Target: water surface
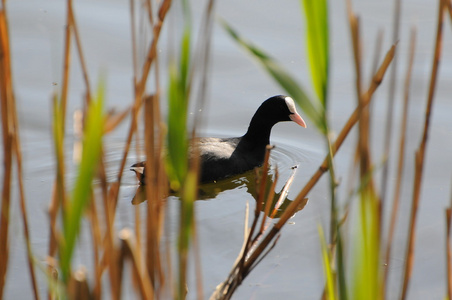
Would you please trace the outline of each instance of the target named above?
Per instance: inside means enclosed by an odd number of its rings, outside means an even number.
[[[26,192],[33,249],[38,260],[45,260],[48,243],[48,211],[55,171],[50,125],[51,115],[51,93],[61,82],[65,6],[63,1],[47,0],[38,1],[9,1],[8,7],[12,45],[13,69],[23,145]],[[445,293],[444,244],[444,209],[449,202],[452,141],[451,95],[452,67],[452,39],[450,23],[446,21],[443,53],[431,127],[417,229],[415,264],[408,299],[440,299]],[[317,228],[318,223],[328,225],[329,202],[326,179],[322,179],[310,194],[307,207],[291,219],[274,250],[250,275],[236,293],[236,299],[319,299],[324,285]],[[204,109],[201,133],[207,136],[239,136],[245,132],[251,116],[263,100],[282,91],[224,32],[219,25],[215,25],[212,52],[212,67],[210,76],[209,101]],[[398,87],[394,115],[400,116],[402,85],[406,66],[409,31],[412,25],[418,28],[417,54],[414,69],[407,142],[406,172],[401,208],[401,214],[391,261],[390,299],[397,298],[404,261],[405,235],[410,205],[414,150],[418,145],[422,128],[435,31],[437,5],[429,0],[417,0],[404,4],[399,45]],[[132,101],[132,73],[128,1],[75,1],[75,9],[92,84],[97,83],[98,75],[105,71],[107,79],[107,106],[125,109]],[[227,20],[244,35],[276,58],[308,88],[310,84],[304,44],[304,25],[298,1],[238,1],[217,2],[217,15]],[[227,188],[203,201],[197,201],[196,209],[202,261],[203,279],[206,297],[226,277],[241,247],[246,202],[252,208],[255,201],[247,185],[247,179],[239,177]],[[330,1],[331,54],[330,116],[334,130],[339,131],[355,105],[354,77],[348,25],[343,1]],[[293,198],[322,162],[326,146],[308,119],[308,130],[291,123],[278,124],[272,132],[272,143],[277,145],[272,157],[272,166],[278,166],[282,180],[289,177],[293,164],[299,166],[289,198]],[[384,30],[383,52],[390,47],[393,0],[378,1],[355,1],[354,6],[361,18],[365,74],[370,74],[377,30]],[[11,256],[4,299],[29,298],[31,294],[18,204],[16,200],[12,206]],[[387,81],[377,92],[373,106],[372,143],[375,161],[381,162],[382,144],[387,98]],[[116,219],[118,228],[134,226],[134,210],[131,201],[137,187],[133,172],[125,171]],[[106,139],[108,175],[112,181],[115,177],[122,154],[127,126],[123,126]],[[354,149],[353,134],[336,157],[337,172],[341,182],[339,193],[342,202],[347,200],[347,177]],[[69,95],[69,115],[81,107],[84,85],[75,55]],[[91,244],[88,232],[82,232],[74,263],[89,265],[92,258],[82,250]],[[68,164],[72,164],[72,129],[69,123],[66,144]],[[170,216],[176,216],[178,199],[172,196],[168,199]],[[203,1],[194,1],[194,19],[199,20]],[[46,288],[44,276],[38,271],[40,289],[44,295]],[[399,119],[395,118],[394,137],[398,136]],[[72,166],[68,171],[68,179],[75,178]],[[132,151],[128,163],[134,163],[137,158]],[[167,43],[162,43],[159,50],[165,55]],[[393,178],[391,174],[389,194],[392,194]],[[174,241],[175,233],[171,232],[168,238]]]

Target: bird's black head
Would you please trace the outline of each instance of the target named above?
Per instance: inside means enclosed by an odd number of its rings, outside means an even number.
[[[303,127],[306,127],[305,122],[297,112],[295,106],[293,99],[287,96],[278,95],[270,98],[263,102],[254,115],[251,121],[247,132],[244,136],[243,143],[250,145],[259,145],[264,147],[268,144],[272,127],[278,122],[287,121],[293,121]]]
[[[296,110],[295,104],[292,98],[287,96],[279,95],[270,98],[263,102],[254,115],[253,120],[262,125],[265,124],[272,126],[277,123],[283,121],[293,121],[303,127],[306,127],[304,120],[300,117]]]

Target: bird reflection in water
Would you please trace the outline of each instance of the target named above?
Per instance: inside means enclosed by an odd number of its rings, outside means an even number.
[[[258,193],[257,191],[259,184],[256,180],[258,171],[262,171],[260,167],[242,174],[238,175],[216,182],[201,184],[198,190],[198,200],[209,200],[214,199],[221,193],[230,190],[246,188],[246,192],[252,196],[258,202]],[[287,197],[289,189],[296,172],[297,166],[293,166],[291,175],[283,187],[279,192],[274,192],[273,197],[270,197],[272,202],[267,214],[269,218],[279,218],[280,216],[290,204],[293,201]],[[134,206],[140,204],[146,201],[146,185],[139,185],[131,202]],[[267,178],[267,187],[269,188],[274,184],[275,170],[269,170]],[[300,204],[296,211],[297,212],[303,209],[308,202],[308,198],[305,198]],[[265,196],[262,205],[262,211],[265,211],[267,198]],[[169,194],[173,196],[178,196],[178,193],[173,192]]]

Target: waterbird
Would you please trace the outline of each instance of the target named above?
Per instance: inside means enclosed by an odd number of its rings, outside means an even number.
[[[272,127],[279,122],[288,121],[292,121],[305,128],[306,124],[302,117],[297,113],[294,101],[291,97],[281,95],[277,95],[269,98],[262,103],[255,113],[251,120],[247,131],[243,136],[239,137],[220,138],[210,137],[198,138],[196,141],[197,150],[200,156],[200,182],[203,183],[213,182],[246,172],[262,165],[265,157],[266,146],[270,143],[270,136]],[[142,161],[131,166],[141,184],[145,184],[146,162]],[[191,148],[188,155],[193,156],[195,151]]]

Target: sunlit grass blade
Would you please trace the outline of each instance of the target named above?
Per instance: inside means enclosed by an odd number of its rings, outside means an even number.
[[[322,107],[315,102],[312,101],[307,94],[301,84],[300,84],[280,65],[271,57],[263,51],[242,38],[235,30],[224,21],[222,21],[223,26],[233,39],[250,53],[265,69],[287,93],[288,95],[292,97],[321,132],[326,132],[325,123],[323,117]]]
[[[187,27],[184,31],[182,38],[181,44],[180,63],[180,86],[183,91],[186,92],[187,88],[189,88],[188,83],[189,78],[190,60],[190,42],[191,36],[190,32]]]
[[[63,156],[64,146],[63,144],[64,140],[64,128],[63,124],[64,122],[64,118],[62,108],[60,103],[56,94],[55,94],[53,98],[53,137],[55,149],[55,153],[57,168],[57,184],[56,186],[58,198],[61,199],[64,197],[64,154]]]
[[[102,143],[102,135],[104,128],[103,104],[104,98],[103,88],[100,86],[96,100],[91,101],[87,111],[83,141],[82,158],[79,167],[78,174],[70,200],[65,208],[63,215],[63,239],[60,251],[60,263],[63,276],[63,280],[67,281],[69,278],[71,259],[79,229],[83,212],[91,197],[92,181],[98,166]]]
[[[371,188],[367,187],[361,193],[361,198],[359,202],[357,213],[358,213],[354,249],[353,270],[352,282],[351,283],[353,299],[380,299],[380,287],[381,283],[380,268],[380,258],[379,251],[380,247],[379,236],[379,219],[378,198]]]
[[[186,292],[188,254],[194,227],[194,201],[196,200],[197,188],[197,168],[192,165],[189,166],[189,142],[187,136],[187,124],[188,106],[191,82],[190,81],[190,46],[191,42],[190,19],[187,3],[185,1],[185,27],[181,41],[180,48],[179,68],[177,68],[175,63],[170,64],[170,76],[168,90],[168,101],[169,105],[168,114],[168,144],[167,167],[168,173],[170,180],[170,185],[173,190],[180,190],[181,202],[178,247],[179,269],[179,278],[177,295],[178,299],[184,299]]]
[[[187,131],[188,89],[187,85],[190,65],[190,32],[185,29],[181,43],[181,49],[179,67],[179,71],[174,63],[170,65],[170,76],[168,92],[169,109],[168,118],[168,173],[170,177],[171,188],[175,190],[179,189],[184,180],[188,170],[188,160],[187,156],[188,148]]]
[[[307,36],[306,40],[307,44],[307,49],[312,80],[315,91],[324,108],[326,108],[327,104],[328,75],[329,65],[329,38],[328,19],[327,0],[318,0],[314,1],[310,0],[302,0],[302,4],[304,8],[305,13],[307,32],[306,30]]]
[[[306,45],[311,76],[313,87],[323,108],[323,120],[325,124],[326,131],[328,131],[328,122],[326,113],[328,100],[329,66],[329,41],[328,4],[327,0],[320,0],[316,1],[302,0],[300,2],[304,9],[304,13],[306,21]],[[326,132],[325,139],[327,144],[330,181],[331,206],[330,215],[330,232],[331,248],[333,252],[336,251],[335,255],[337,262],[336,266],[338,293],[341,299],[347,299],[345,265],[344,267],[343,246],[338,218],[338,210],[336,202],[336,191],[337,183],[332,145],[331,135]]]
[[[197,191],[197,177],[196,170],[190,169],[186,177],[183,188],[183,193],[181,199],[180,219],[179,240],[178,244],[179,268],[178,299],[184,299],[187,291],[186,290],[188,257],[191,239],[194,233],[194,203],[196,199]]]
[[[167,123],[168,127],[167,143],[168,148],[167,165],[167,171],[170,178],[170,185],[173,190],[178,190],[180,187],[184,179],[187,172],[187,158],[188,144],[186,132],[187,110],[188,100],[185,96],[185,87],[181,86],[181,81],[176,66],[173,64],[170,68],[170,77],[168,91],[168,102],[169,106]]]
[[[318,227],[319,237],[321,245],[322,257],[323,267],[326,280],[326,289],[328,297],[329,300],[335,300],[336,298],[335,287],[335,277],[333,269],[331,265],[332,262],[331,259],[324,234],[323,230],[321,225],[319,223]]]

